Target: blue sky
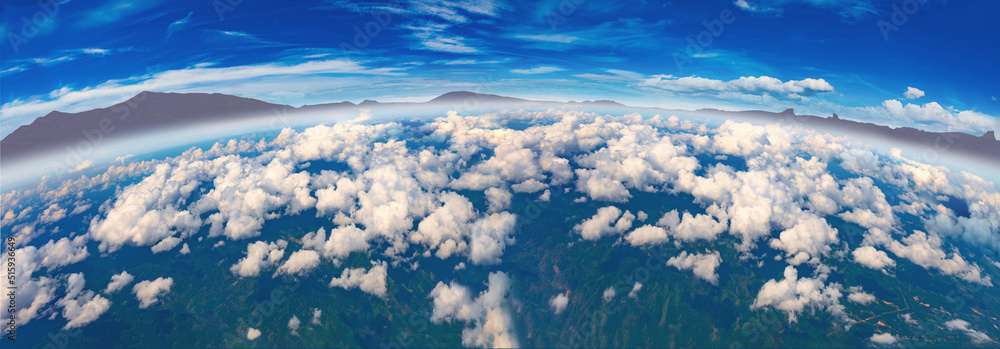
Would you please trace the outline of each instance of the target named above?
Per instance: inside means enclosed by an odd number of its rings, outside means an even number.
[[[756,0],[611,2],[590,0],[530,1],[293,1],[273,2],[243,0],[129,1],[36,0],[4,2],[0,30],[0,132],[5,135],[52,110],[79,111],[112,105],[144,90],[168,92],[220,92],[296,106],[346,100],[423,101],[450,90],[464,90],[549,100],[613,99],[632,105],[690,109],[703,108],[782,110],[787,107],[819,115],[839,114],[844,118],[937,131],[958,131],[978,134],[997,127],[1000,110],[1000,27],[992,17],[1000,10],[1000,1],[983,1]]]

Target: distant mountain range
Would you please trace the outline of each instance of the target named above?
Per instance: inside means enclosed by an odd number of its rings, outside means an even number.
[[[726,111],[711,109],[688,111],[657,108],[631,107],[612,101],[557,102],[532,100],[463,91],[457,91],[444,94],[427,102],[403,102],[385,103],[369,100],[356,104],[347,101],[298,107],[268,103],[259,100],[222,94],[143,92],[125,102],[109,107],[76,113],[52,112],[27,125],[20,127],[0,141],[0,157],[5,162],[16,160],[37,152],[64,148],[97,136],[94,132],[102,127],[113,127],[114,137],[122,137],[163,128],[206,122],[238,120],[242,118],[271,114],[277,111],[293,119],[298,113],[331,111],[344,112],[402,107],[407,110],[471,108],[490,106],[497,108],[561,108],[577,106],[596,108],[604,112],[654,112],[667,115],[671,113],[770,123],[792,124],[821,131],[836,131],[874,136],[904,142],[926,145],[943,153],[952,151],[985,158],[1000,163],[1000,144],[992,130],[981,136],[955,132],[935,133],[906,127],[897,128],[842,119],[835,114],[830,117],[807,115],[796,115],[792,109],[777,113],[757,110],[745,111]]]

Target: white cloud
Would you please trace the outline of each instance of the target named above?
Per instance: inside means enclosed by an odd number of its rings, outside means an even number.
[[[616,294],[616,292],[613,286],[611,287],[610,287],[603,291],[602,298],[604,302],[608,302],[615,298]]]
[[[857,286],[848,288],[849,292],[848,299],[853,302],[863,305],[866,305],[876,301],[875,296],[869,293],[864,292],[861,287]]]
[[[547,185],[533,178],[529,178],[529,179],[525,181],[511,186],[514,192],[521,193],[533,193],[547,188]]]
[[[959,331],[963,332],[971,339],[973,343],[985,343],[993,341],[989,336],[982,332],[977,331],[971,328],[969,322],[959,319],[954,319],[945,323],[945,327],[950,330],[955,331]]]
[[[557,315],[561,314],[566,308],[570,299],[568,297],[564,292],[550,298],[549,303],[550,308],[552,308],[553,312]]]
[[[855,261],[860,264],[869,268],[882,271],[887,267],[895,267],[895,261],[893,260],[883,251],[878,250],[871,246],[861,246],[852,252]]]
[[[507,298],[510,280],[503,272],[494,272],[489,275],[488,289],[484,291],[474,299],[468,288],[454,282],[447,284],[440,281],[430,293],[429,297],[433,299],[433,311],[430,320],[437,325],[443,322],[461,321],[469,325],[462,331],[462,343],[468,347],[481,347],[508,348],[519,347],[513,332],[513,324]]]
[[[350,253],[367,250],[370,246],[368,242],[369,234],[353,225],[345,225],[330,230],[329,238],[327,240],[325,228],[321,228],[316,232],[312,232],[305,235],[302,239],[303,249],[313,249],[322,253],[323,257],[333,259],[342,259],[348,256]]]
[[[51,223],[56,222],[66,217],[67,210],[59,206],[58,203],[54,203],[45,209],[39,217],[38,220],[43,223]]]
[[[722,260],[719,252],[703,254],[689,254],[683,250],[678,256],[672,257],[667,261],[667,265],[673,266],[680,270],[692,270],[694,275],[714,285],[718,285],[718,275],[715,269],[720,265]]]
[[[333,278],[329,283],[329,287],[340,287],[346,290],[357,288],[365,292],[379,297],[385,299],[387,292],[387,264],[383,261],[373,261],[370,269],[366,271],[364,268],[349,268],[344,270],[340,277]]]
[[[298,336],[298,332],[297,332],[300,326],[301,322],[297,316],[293,315],[288,322],[287,327],[291,330],[291,334],[295,336]]]
[[[169,237],[162,240],[158,243],[151,247],[152,252],[155,253],[163,252],[171,250],[180,244],[183,241],[179,238],[175,237]]]
[[[751,5],[745,0],[737,0],[734,4],[739,7],[752,12],[757,10],[757,8]]]
[[[104,292],[108,294],[116,292],[129,284],[134,280],[134,276],[123,270],[120,274],[112,275],[112,280],[107,286]]]
[[[644,225],[644,226],[637,228],[625,236],[625,238],[632,246],[649,245],[656,245],[661,244],[669,240],[666,229],[651,225]]]
[[[766,307],[773,307],[784,312],[788,315],[791,322],[797,321],[797,315],[801,313],[807,308],[824,310],[848,323],[853,322],[848,317],[839,301],[842,295],[842,287],[839,283],[825,284],[826,275],[820,275],[814,278],[805,277],[799,278],[798,273],[794,266],[787,266],[784,272],[784,279],[778,281],[771,279],[762,286],[755,300],[751,305],[751,309],[758,309]]]
[[[907,89],[903,94],[905,98],[910,99],[916,99],[924,96],[925,95],[924,91],[917,89],[913,87],[907,87]]]
[[[499,212],[508,208],[512,200],[513,194],[508,190],[500,188],[490,188],[485,191],[485,196],[489,205],[488,212],[491,213]]]
[[[630,291],[628,295],[629,298],[633,298],[633,299],[637,298],[638,294],[638,292],[642,289],[643,285],[641,283],[637,282],[636,282],[633,287]]]
[[[282,274],[293,275],[302,275],[306,274],[311,270],[319,265],[320,257],[316,251],[310,250],[300,250],[293,253],[276,271],[273,276],[275,277]]]
[[[893,344],[897,342],[898,338],[889,333],[877,333],[879,334],[874,334],[869,338],[873,343],[885,345]]]
[[[229,269],[235,276],[246,277],[255,277],[259,275],[261,270],[277,264],[283,258],[287,242],[283,240],[269,243],[261,241],[254,242],[247,245],[246,257],[242,258]]]
[[[898,256],[909,259],[910,261],[927,269],[934,268],[947,275],[953,275],[969,282],[977,283],[988,286],[992,286],[991,277],[983,274],[978,265],[967,262],[960,254],[953,252],[950,257],[942,249],[942,239],[936,234],[928,234],[921,231],[914,231],[911,235],[903,238],[901,242],[892,240],[888,245],[888,249]]]
[[[971,133],[979,135],[987,131],[1000,129],[1000,118],[972,110],[958,110],[952,107],[946,107],[934,102],[929,102],[922,105],[908,103],[904,104],[896,99],[885,100],[880,106],[855,108],[859,117],[867,117],[869,121],[894,127],[912,127],[931,130],[938,132],[946,131]]]
[[[257,329],[250,327],[248,330],[247,335],[247,339],[252,341],[259,337],[261,335],[261,331]]]
[[[536,35],[516,35],[513,37],[520,39],[532,41],[537,41],[546,42],[567,44],[572,43],[575,41],[582,40],[579,37],[570,35],[558,34],[540,34]]]
[[[69,321],[62,329],[70,329],[84,326],[94,321],[110,308],[111,303],[108,299],[96,294],[91,290],[83,291],[85,280],[82,273],[75,273],[70,275],[67,281],[67,292],[66,296],[58,301],[56,305],[63,308],[62,316]]]
[[[784,82],[779,79],[765,76],[757,77],[743,77],[733,80],[725,81],[696,77],[684,77],[676,78],[672,76],[657,75],[648,78],[639,83],[638,86],[648,88],[667,91],[677,94],[720,94],[730,92],[751,95],[761,95],[765,94],[774,96],[796,98],[818,94],[835,92],[834,87],[823,79],[815,79],[809,78],[801,80],[791,80]]]
[[[598,240],[603,236],[622,233],[631,228],[635,216],[628,211],[623,212],[619,208],[612,206],[607,206],[599,209],[593,217],[589,218],[574,226],[574,230],[581,235],[584,240]]]
[[[543,74],[555,72],[559,71],[563,71],[564,69],[558,67],[550,66],[539,66],[534,68],[526,69],[512,69],[511,71],[512,73],[533,75],[534,74]]]
[[[311,319],[310,322],[312,325],[317,325],[317,326],[321,325],[320,318],[322,314],[321,310],[317,308],[313,308],[313,314]]]
[[[501,262],[500,257],[507,245],[513,244],[515,240],[511,235],[514,231],[516,221],[516,217],[512,214],[508,212],[503,212],[499,213],[494,213],[476,220],[471,226],[469,255],[468,259],[476,265],[497,264]]]
[[[173,279],[169,277],[165,278],[160,277],[154,280],[146,280],[136,284],[133,288],[133,292],[140,303],[139,308],[144,309],[158,302],[160,297],[170,292],[170,289],[173,284]]]
[[[184,243],[182,247],[179,252],[182,255],[186,255],[190,253],[191,252],[190,248],[187,243]]]

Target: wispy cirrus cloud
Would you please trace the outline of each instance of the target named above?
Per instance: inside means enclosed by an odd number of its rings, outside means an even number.
[[[550,66],[540,66],[536,67],[527,69],[512,69],[511,72],[518,74],[542,74],[560,71],[566,70],[560,67]]]
[[[124,18],[142,13],[157,7],[161,3],[165,0],[117,0],[115,1],[110,1],[99,7],[84,13],[82,19],[76,24],[86,27],[90,27],[106,25],[116,22]]]
[[[576,36],[571,35],[559,34],[542,34],[528,35],[521,34],[513,36],[514,38],[531,41],[535,41],[548,42],[568,44],[577,41],[582,39]]]
[[[182,29],[189,23],[194,12],[188,12],[188,14],[184,17],[169,24],[167,30],[167,36],[170,37],[173,33]]]
[[[630,71],[614,69],[603,70],[608,74],[596,74],[592,73],[576,74],[572,75],[575,77],[593,80],[603,81],[634,82],[642,79],[646,76],[642,74]]]
[[[877,12],[874,6],[874,1],[868,0],[737,0],[733,4],[746,11],[761,13],[768,13],[780,15],[784,12],[784,8],[793,5],[804,5],[831,11],[836,12],[845,19],[851,21],[857,21],[869,15],[876,14]]]
[[[420,25],[409,25],[402,27],[412,31],[412,35],[418,42],[417,49],[456,53],[479,53],[480,50],[472,46],[467,45],[467,38],[449,33],[447,30],[450,26],[449,24],[427,22]]]

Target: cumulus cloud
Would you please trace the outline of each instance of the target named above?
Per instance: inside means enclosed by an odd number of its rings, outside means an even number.
[[[529,179],[523,182],[515,184],[511,186],[514,192],[523,193],[532,193],[540,191],[546,189],[548,186],[542,182],[539,181],[533,178],[529,178]]]
[[[851,301],[862,305],[866,305],[876,301],[875,296],[869,293],[863,291],[861,287],[855,286],[848,289],[849,293],[848,298]]]
[[[475,221],[472,225],[471,230],[469,256],[469,260],[475,264],[479,265],[500,263],[500,257],[507,245],[514,243],[514,238],[510,235],[514,230],[516,221],[516,217],[512,214],[508,212],[490,214]]]
[[[293,253],[275,272],[274,277],[285,274],[288,275],[303,275],[319,265],[320,257],[316,251],[310,250],[300,250]]]
[[[175,237],[169,237],[162,240],[158,243],[151,247],[151,249],[154,254],[157,253],[171,250],[183,241],[179,238]]]
[[[628,295],[629,298],[633,298],[633,299],[637,298],[638,292],[642,289],[643,285],[641,283],[637,282],[636,282],[631,290]]]
[[[564,292],[550,298],[549,303],[550,308],[552,308],[553,312],[557,315],[561,314],[566,308],[568,304],[569,300],[568,296]]]
[[[519,347],[516,338],[512,332],[514,327],[507,297],[510,280],[503,272],[494,272],[489,275],[488,289],[482,292],[474,300],[470,290],[465,286],[452,282],[448,285],[440,281],[428,296],[433,299],[433,311],[430,320],[437,325],[443,322],[462,321],[468,326],[462,332],[462,344],[469,347],[482,347],[505,348]]]
[[[922,105],[901,102],[895,99],[884,101],[880,106],[866,107],[857,109],[860,115],[864,115],[876,122],[894,127],[913,127],[941,131],[962,132],[980,135],[984,132],[1000,128],[1000,118],[972,110],[959,110],[952,107],[946,107],[934,102],[929,102]]]
[[[346,269],[342,272],[341,276],[333,278],[329,283],[329,287],[340,287],[349,290],[354,288],[358,288],[364,292],[377,296],[381,298],[385,298],[387,293],[387,264],[383,261],[372,261],[372,267],[368,271],[363,268],[350,268]]]
[[[969,282],[977,283],[988,286],[992,286],[991,277],[983,274],[977,264],[967,262],[959,253],[952,252],[950,256],[942,249],[942,239],[936,234],[930,234],[920,231],[915,231],[909,236],[905,237],[899,241],[892,240],[888,245],[888,249],[896,255],[907,259],[916,264],[928,269],[935,268],[947,275],[953,275]]]
[[[751,305],[752,310],[767,307],[773,307],[786,313],[790,322],[796,322],[798,314],[802,313],[806,308],[824,310],[848,323],[852,322],[845,313],[844,306],[840,304],[839,300],[842,296],[842,286],[837,283],[825,284],[826,275],[822,275],[812,278],[808,277],[798,278],[798,272],[794,266],[787,266],[784,272],[784,279],[777,281],[773,279],[768,281],[761,287],[756,298]]]
[[[905,98],[910,99],[916,99],[921,97],[925,95],[924,91],[918,89],[913,87],[907,87],[907,89],[903,94]]]
[[[54,203],[46,208],[39,217],[38,220],[43,223],[51,223],[56,222],[66,217],[67,210],[65,208],[61,208],[58,203]]]
[[[254,242],[247,245],[246,257],[242,258],[229,269],[234,275],[242,277],[254,277],[260,274],[261,269],[274,265],[283,258],[287,242],[283,240],[269,243],[261,241]]]
[[[860,264],[869,268],[877,270],[884,271],[886,267],[895,267],[895,261],[893,260],[883,251],[878,250],[871,246],[862,246],[855,249],[852,253],[855,261]]]
[[[871,342],[878,344],[887,345],[893,344],[897,342],[898,338],[889,333],[878,333],[874,334],[870,337]]]
[[[488,212],[491,213],[499,212],[506,209],[510,205],[513,195],[509,190],[498,188],[490,188],[485,191],[486,198],[489,205]]]
[[[169,277],[165,278],[160,277],[154,280],[146,280],[136,284],[133,288],[133,292],[140,302],[139,309],[145,309],[158,302],[160,297],[169,293],[173,283],[173,279]]]
[[[303,248],[285,262],[286,241],[249,243],[244,256],[226,257],[234,276],[249,277],[269,269],[284,273],[303,273],[325,258],[337,266],[354,253],[381,257],[418,268],[417,258],[462,258],[460,264],[490,265],[500,263],[505,249],[513,244],[516,215],[506,212],[519,192],[546,202],[576,189],[581,202],[606,202],[593,216],[579,217],[572,231],[588,241],[625,233],[620,241],[639,246],[666,243],[671,236],[678,247],[688,244],[702,247],[731,234],[742,257],[754,258],[758,242],[766,243],[793,267],[794,277],[771,281],[762,288],[754,302],[756,308],[774,308],[794,316],[810,309],[824,310],[850,323],[836,303],[845,289],[825,280],[837,270],[825,265],[828,258],[851,258],[856,264],[886,272],[902,257],[930,270],[987,285],[991,279],[977,267],[983,259],[965,244],[950,244],[948,239],[960,239],[973,246],[998,247],[1000,197],[993,185],[974,176],[867,149],[848,140],[777,126],[727,122],[717,129],[672,117],[612,116],[560,110],[542,112],[508,112],[478,116],[459,116],[457,112],[417,127],[395,123],[345,122],[298,131],[287,129],[272,140],[240,140],[189,151],[179,157],[112,167],[105,175],[61,181],[57,188],[31,188],[2,197],[9,204],[1,221],[28,246],[18,249],[25,266],[25,301],[18,304],[19,318],[28,319],[49,314],[60,279],[31,278],[30,272],[61,267],[87,259],[86,242],[94,240],[103,254],[128,246],[142,246],[158,251],[172,250],[207,227],[208,238],[237,240],[256,236],[267,221],[315,207],[317,219],[334,223],[334,229],[316,227],[300,239]],[[49,232],[44,224],[25,223],[33,202],[27,193],[67,206],[77,193],[112,187],[121,176],[143,178],[121,189],[97,211],[86,235],[49,241],[40,247],[30,239]],[[649,193],[692,199],[693,209],[668,211],[654,224],[632,229],[635,220],[649,218],[625,206],[632,197]],[[477,316],[451,315],[452,320],[467,323],[469,343],[491,343],[511,312],[473,310]],[[684,254],[671,258],[673,267],[693,271],[696,277],[717,282],[720,254]],[[841,219],[864,228],[864,241],[848,250],[827,220]],[[728,93],[793,96],[795,86],[777,88],[758,78]],[[363,289],[360,280],[377,270],[349,269],[334,280]],[[935,201],[953,197],[968,204],[969,216],[961,216]],[[904,227],[900,212],[918,217],[926,233]],[[308,166],[311,161],[343,164],[347,168],[335,171]],[[794,266],[807,262],[816,272],[800,279]],[[476,190],[476,203],[458,193]],[[833,169],[833,162],[852,174],[845,177]],[[417,133],[417,143],[396,138]],[[888,196],[879,189],[884,183],[895,189]],[[532,125],[508,129],[510,121]],[[474,294],[467,299],[477,307]]]
[[[134,276],[125,271],[124,271],[119,274],[113,275],[112,280],[107,286],[104,292],[108,294],[116,292],[129,284],[134,280]]]
[[[815,79],[809,78],[801,80],[791,80],[784,82],[779,79],[765,76],[757,77],[743,77],[733,80],[725,81],[696,77],[675,77],[667,75],[657,75],[648,78],[637,85],[641,87],[662,90],[680,94],[716,94],[731,92],[753,95],[766,95],[797,98],[803,96],[810,96],[822,93],[831,93],[835,91],[833,86],[823,79]]]
[[[950,330],[963,332],[971,339],[973,343],[983,343],[992,342],[992,340],[989,336],[982,332],[977,331],[971,328],[969,322],[959,319],[953,319],[945,323],[945,327]]]
[[[602,294],[602,298],[604,302],[608,302],[615,298],[616,294],[614,287],[608,287]]]
[[[247,335],[247,339],[252,341],[261,336],[261,331],[257,329],[250,327],[248,330]]]
[[[313,308],[313,314],[311,319],[310,322],[312,325],[321,325],[320,318],[322,314],[321,310],[317,308]]]
[[[619,208],[612,206],[607,206],[599,209],[594,216],[574,226],[574,230],[581,235],[584,240],[595,240],[599,239],[603,236],[622,233],[630,228],[635,216],[628,211],[623,212]]]
[[[718,285],[718,275],[715,270],[721,263],[721,254],[717,251],[704,254],[699,253],[695,254],[689,254],[684,250],[677,256],[672,257],[667,261],[667,265],[672,266],[680,270],[692,270],[694,275],[714,285]]]
[[[83,289],[85,282],[84,277],[82,273],[75,273],[70,275],[67,281],[66,292],[65,297],[57,301],[56,305],[63,308],[62,316],[69,321],[62,329],[70,329],[84,326],[94,321],[110,308],[111,303],[108,299],[96,294],[92,291]]]
[[[668,241],[667,231],[663,228],[651,225],[644,225],[644,226],[637,228],[625,236],[625,238],[632,246],[651,245],[657,245]]]
[[[304,249],[312,249],[321,252],[322,256],[329,259],[343,259],[353,252],[366,251],[369,247],[369,241],[371,235],[353,225],[344,225],[330,230],[328,239],[325,228],[321,228],[317,231],[308,233],[301,239]]]
[[[32,246],[27,246],[24,250],[37,251],[37,256],[42,257],[38,265],[52,268],[56,268],[80,262],[89,256],[85,245],[87,240],[84,236],[78,236],[72,239],[64,237],[59,239],[58,241],[50,240],[41,247],[36,249]]]
[[[291,332],[292,335],[297,336],[298,336],[298,332],[297,332],[300,326],[301,322],[297,316],[293,315],[290,319],[287,324],[287,326]]]

